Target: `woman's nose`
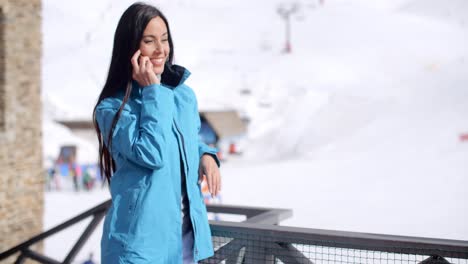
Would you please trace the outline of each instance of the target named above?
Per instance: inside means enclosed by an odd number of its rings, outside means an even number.
[[[161,53],[162,51],[162,44],[158,42],[156,42],[155,47],[155,48],[154,52],[157,53]]]

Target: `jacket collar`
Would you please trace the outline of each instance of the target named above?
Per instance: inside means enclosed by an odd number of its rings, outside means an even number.
[[[167,62],[166,61],[164,70],[161,76],[161,83],[172,88],[174,88],[184,83],[186,79],[190,76],[190,72],[186,69],[184,67]]]
[[[161,83],[165,86],[170,87],[168,88],[174,89],[185,82],[191,74],[189,70],[179,65],[171,65],[170,63],[166,62],[164,70],[161,76]],[[141,89],[139,89],[140,85],[134,80],[132,80],[132,88],[131,97],[141,97]]]

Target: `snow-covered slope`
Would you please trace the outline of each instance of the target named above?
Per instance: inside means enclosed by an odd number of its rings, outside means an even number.
[[[467,30],[429,19],[373,9],[357,9],[353,6],[346,5],[318,10],[309,18],[296,26],[296,32],[304,33],[294,35],[294,55],[277,58],[273,63],[266,64],[261,68],[255,91],[248,108],[252,121],[250,128],[251,157],[274,157],[281,159],[287,156],[316,151],[319,146],[334,144],[339,152],[342,140],[349,138],[360,130],[373,126],[373,132],[380,142],[383,151],[387,147],[399,147],[399,151],[404,152],[410,146],[419,142],[421,138],[432,137],[434,142],[440,136],[455,140],[460,131],[468,130],[463,118],[468,112],[464,102],[468,101],[466,85],[468,68],[468,45]],[[408,130],[418,131],[399,144],[388,146],[385,143]],[[361,138],[353,146],[366,146],[369,139]],[[384,125],[389,121],[394,125]],[[434,146],[426,141],[425,145]],[[448,116],[441,117],[442,112]],[[451,126],[446,125],[448,119]],[[388,126],[394,127],[389,131]]]
[[[466,30],[468,26],[468,6],[465,0],[448,0],[444,1],[434,0],[412,0],[403,5],[399,9],[400,11],[423,16],[426,17],[438,19],[440,21],[446,23],[450,23],[457,26],[464,28]]]

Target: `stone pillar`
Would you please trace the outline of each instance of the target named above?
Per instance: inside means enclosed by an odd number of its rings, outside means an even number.
[[[0,253],[19,243],[24,241],[41,232],[43,227],[44,189],[44,173],[42,168],[41,117],[41,97],[40,93],[41,79],[41,51],[42,47],[41,16],[41,0],[0,0]],[[2,263],[14,263],[11,259]]]

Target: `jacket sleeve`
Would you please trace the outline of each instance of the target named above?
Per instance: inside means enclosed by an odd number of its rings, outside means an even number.
[[[142,88],[142,98],[141,111],[139,117],[128,110],[124,108],[114,129],[112,137],[112,154],[118,153],[125,158],[141,166],[153,169],[157,169],[164,166],[164,156],[166,152],[166,137],[171,131],[173,116],[173,92],[168,88],[156,84]],[[114,107],[103,108],[98,108],[96,115],[98,123],[104,136],[104,141],[107,143],[108,136],[111,128],[113,119],[118,109]]]
[[[203,142],[199,136],[198,142],[199,160],[204,154],[208,154],[212,156],[215,160],[218,166],[219,168],[220,166],[220,162],[217,155],[218,149],[216,148],[210,147]],[[201,124],[200,118],[198,110],[198,105],[195,98],[195,106],[196,120],[197,130],[198,134],[200,132]]]

